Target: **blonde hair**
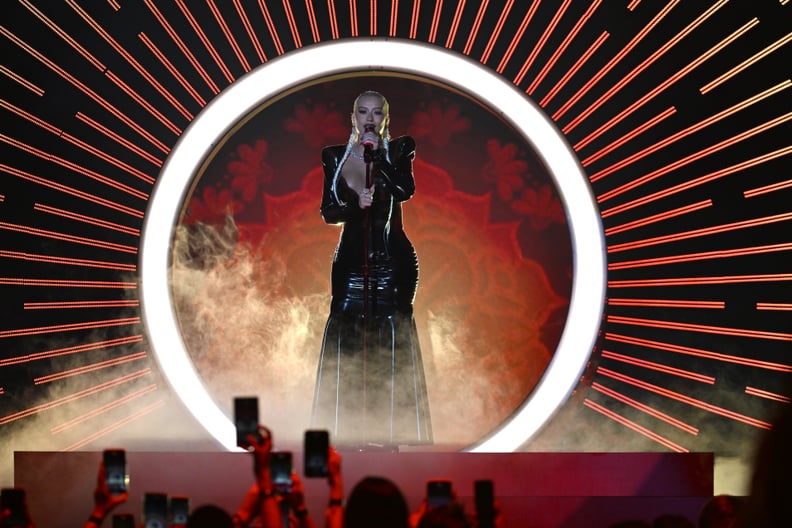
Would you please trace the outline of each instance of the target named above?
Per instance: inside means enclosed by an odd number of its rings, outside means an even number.
[[[381,99],[383,111],[385,117],[383,121],[385,125],[382,136],[382,147],[384,151],[386,160],[390,163],[389,148],[390,138],[389,125],[389,104],[387,100],[381,93],[372,90],[368,90],[359,94],[356,98],[353,104],[353,112],[357,108],[359,100],[364,97],[371,96],[375,96]],[[343,165],[348,158],[354,146],[358,140],[358,132],[355,126],[353,125],[344,153],[336,168],[333,178],[331,189],[336,200],[340,205],[346,205],[339,197],[337,193],[337,182]]]

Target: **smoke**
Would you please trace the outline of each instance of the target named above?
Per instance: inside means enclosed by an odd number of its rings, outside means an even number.
[[[314,382],[316,359],[319,349],[317,340],[329,300],[327,293],[297,297],[289,294],[285,285],[289,279],[287,267],[277,258],[262,259],[256,249],[237,240],[238,234],[230,218],[220,230],[204,225],[178,228],[172,275],[172,289],[182,335],[195,365],[219,405],[230,415],[234,396],[258,396],[260,403],[260,420],[274,430],[280,439],[296,441],[307,427]]]
[[[713,453],[713,494],[747,495],[753,471],[754,454],[757,443],[768,432],[763,429],[746,428],[743,424],[692,407],[678,406],[669,407],[667,400],[657,395],[643,395],[641,402],[650,407],[661,409],[674,418],[697,428],[699,433],[692,435],[653,419],[641,411],[620,408],[619,414],[648,428],[691,452]],[[578,389],[584,393],[574,395],[571,402],[567,405],[533,438],[522,447],[523,451],[540,452],[670,452],[669,448],[601,415],[582,404],[584,398],[607,405],[606,398],[593,389],[586,390],[583,386]],[[727,409],[737,409],[745,405],[745,400],[740,398],[739,394],[726,389],[718,389],[704,398]],[[751,409],[743,409],[748,415],[761,416],[760,406],[756,405]]]
[[[300,441],[302,433],[309,425],[316,372],[330,300],[329,270],[335,231],[321,224],[323,240],[320,244],[308,228],[299,232],[309,240],[297,243],[290,231],[269,230],[258,242],[229,218],[224,226],[180,226],[177,232],[172,273],[172,289],[181,332],[198,372],[221,408],[229,413],[233,396],[259,396],[261,421],[274,429],[277,438],[290,443]],[[540,327],[560,300],[547,292],[546,280],[535,263],[515,262],[512,269],[505,270],[502,257],[481,255],[487,233],[480,233],[481,240],[470,240],[480,256],[466,259],[467,271],[435,274],[442,279],[434,288],[419,286],[421,302],[416,302],[416,320],[424,360],[435,443],[452,450],[471,444],[498,426],[526,398],[552,355],[540,341]],[[468,275],[492,270],[517,279],[516,283],[498,284],[498,280],[482,280],[481,293],[462,283]],[[433,256],[443,258],[443,246],[433,243],[433,251],[418,252],[431,269]],[[541,310],[525,306],[535,297],[551,300]]]
[[[12,369],[18,383],[8,389],[6,396],[13,399],[3,429],[3,440],[0,452],[0,481],[6,487],[14,484],[14,452],[96,450],[113,447],[152,449],[200,450],[214,444],[173,398],[157,371],[151,367],[152,361],[144,338],[125,340],[120,344],[101,345],[121,335],[132,338],[141,328],[125,327],[30,339],[27,350],[32,352],[30,361],[3,369]],[[54,351],[71,352],[52,357],[48,355],[38,358],[35,353]],[[120,363],[102,366],[104,362],[115,360]],[[95,347],[85,346],[95,343]]]

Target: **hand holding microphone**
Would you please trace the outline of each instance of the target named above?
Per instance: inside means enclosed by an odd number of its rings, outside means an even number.
[[[376,147],[378,147],[379,141],[379,136],[375,133],[375,128],[373,124],[366,124],[364,127],[364,132],[361,137],[361,143],[364,148],[364,155],[367,162],[371,160],[371,151]]]

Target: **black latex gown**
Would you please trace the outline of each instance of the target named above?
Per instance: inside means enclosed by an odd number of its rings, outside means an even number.
[[[432,432],[424,371],[413,312],[413,304],[418,278],[418,261],[412,245],[403,231],[401,203],[411,197],[415,189],[412,167],[415,150],[414,140],[407,135],[393,140],[389,144],[390,163],[380,150],[374,151],[371,172],[376,188],[372,204],[367,213],[359,208],[357,195],[339,175],[337,185],[338,201],[332,191],[333,177],[346,149],[344,145],[327,147],[323,150],[324,186],[321,209],[324,220],[330,224],[344,224],[331,270],[332,298],[319,361],[313,407],[312,428],[328,429],[335,445],[410,445],[432,443]],[[368,271],[364,271],[366,243],[368,247]],[[364,295],[364,274],[368,277],[368,296]]]

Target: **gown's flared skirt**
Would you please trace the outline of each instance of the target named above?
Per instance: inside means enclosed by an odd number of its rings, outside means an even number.
[[[432,443],[432,432],[425,377],[415,321],[412,316],[398,313],[391,315],[383,315],[366,320],[360,315],[331,313],[326,325],[317,376],[313,406],[312,427],[329,430],[334,443],[338,445],[415,445]]]

